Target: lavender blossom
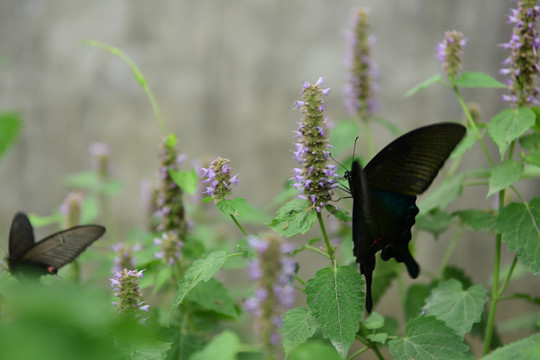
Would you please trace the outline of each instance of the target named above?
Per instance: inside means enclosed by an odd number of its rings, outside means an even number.
[[[208,168],[201,168],[202,173],[200,178],[205,178],[202,182],[208,185],[207,186],[205,193],[213,198],[216,202],[225,199],[232,191],[231,185],[238,185],[238,174],[231,177],[230,160],[226,158],[219,157],[213,160]]]
[[[178,235],[175,231],[170,231],[168,232],[164,232],[161,234],[161,238],[154,238],[154,245],[159,247],[159,251],[155,252],[155,257],[163,259],[170,265],[174,265],[176,263],[180,260],[181,249],[183,244]]]
[[[277,331],[281,323],[280,314],[293,306],[295,294],[291,283],[294,277],[296,264],[292,258],[286,255],[292,249],[275,234],[267,234],[260,238],[251,236],[248,243],[258,251],[258,258],[251,262],[249,266],[249,271],[251,279],[256,282],[256,289],[253,296],[247,299],[245,303],[246,309],[255,316],[255,329],[269,355],[273,353],[275,345],[279,344],[279,338]]]
[[[310,201],[315,209],[319,212],[331,199],[334,192],[333,189],[337,186],[336,179],[335,166],[327,163],[330,153],[330,148],[327,127],[328,119],[323,117],[324,104],[321,98],[322,94],[327,95],[330,88],[321,90],[320,86],[325,82],[321,77],[314,86],[305,82],[302,91],[303,101],[296,101],[296,108],[300,108],[303,116],[295,136],[298,140],[294,154],[301,167],[293,169],[295,182],[293,186],[300,191],[299,197]]]
[[[114,265],[112,271],[114,273],[123,269],[131,270],[135,269],[135,264],[136,258],[134,258],[133,253],[141,250],[142,246],[139,244],[132,245],[123,243],[118,243],[110,248],[116,253],[114,260]]]
[[[100,177],[104,179],[108,177],[110,173],[111,169],[110,154],[110,148],[107,144],[101,143],[93,143],[89,145],[89,152],[92,157],[92,168]]]
[[[160,162],[159,181],[156,198],[157,216],[160,220],[160,224],[158,225],[156,230],[164,232],[169,232],[174,231],[181,241],[184,239],[187,230],[186,226],[185,211],[183,203],[183,191],[173,180],[169,173],[169,169],[178,170],[178,167],[183,160],[183,157],[177,155],[177,149],[165,139],[161,145],[159,157]]]
[[[519,106],[529,104],[540,105],[540,103],[536,98],[538,94],[539,90],[535,85],[535,81],[540,71],[538,52],[540,44],[540,38],[537,33],[536,24],[537,19],[540,14],[540,6],[533,6],[536,1],[519,0],[517,3],[517,9],[511,9],[511,13],[508,17],[509,23],[514,24],[512,35],[510,41],[501,45],[502,48],[510,51],[510,56],[504,60],[500,73],[508,77],[507,84],[510,95],[503,95],[503,101],[514,103]]]
[[[76,226],[80,225],[81,217],[81,210],[83,199],[83,194],[76,192],[69,193],[64,201],[60,207],[60,212],[64,217],[63,228],[66,229]]]
[[[462,65],[463,50],[469,38],[464,38],[463,33],[454,30],[445,32],[444,40],[438,44],[437,51],[438,58],[442,65],[443,69],[449,77],[456,77],[461,69]]]
[[[377,70],[371,58],[371,51],[370,46],[374,43],[375,39],[369,32],[368,14],[366,10],[358,8],[351,24],[351,29],[347,34],[350,45],[350,49],[346,56],[345,63],[349,70],[349,77],[348,82],[344,89],[345,101],[345,106],[351,114],[357,115],[362,119],[366,119],[377,109],[377,104],[374,97],[377,87],[374,80],[377,76]]]
[[[127,316],[137,319],[143,323],[149,318],[143,318],[140,312],[143,311],[148,312],[149,307],[142,299],[143,294],[141,289],[138,285],[139,279],[143,278],[143,270],[140,271],[124,269],[115,273],[114,278],[110,279],[115,295],[118,299],[118,301],[113,303],[115,306],[118,313]]]

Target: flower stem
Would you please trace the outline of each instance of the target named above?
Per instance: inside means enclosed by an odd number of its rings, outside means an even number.
[[[321,213],[317,211],[317,217],[326,246],[328,254],[329,257],[332,264],[334,264],[335,260],[333,247],[331,245],[325,227],[322,217]]]
[[[248,234],[238,221],[234,215],[230,214],[230,216],[240,230],[244,235],[245,236],[249,235]]]

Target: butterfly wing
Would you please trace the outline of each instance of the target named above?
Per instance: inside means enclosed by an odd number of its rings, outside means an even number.
[[[370,188],[374,189],[391,191],[405,195],[417,195],[423,193],[430,185],[452,151],[465,135],[466,129],[462,125],[454,123],[439,123],[418,128],[396,139],[384,148],[368,163],[364,169]]]
[[[16,265],[27,251],[34,246],[35,241],[32,226],[27,216],[23,213],[19,212],[13,218],[10,230],[9,239],[9,254],[7,260],[11,272],[16,266]]]
[[[54,271],[71,262],[77,257],[91,244],[104,234],[105,228],[98,225],[86,225],[71,228],[51,235],[42,240],[37,243],[23,255],[20,261],[22,263],[30,263],[44,266],[46,268],[52,267]]]

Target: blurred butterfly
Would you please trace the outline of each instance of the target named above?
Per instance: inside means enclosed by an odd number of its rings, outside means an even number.
[[[411,277],[416,278],[419,274],[419,266],[412,256],[408,248],[411,237],[411,228],[419,211],[416,205],[416,195],[423,193],[431,184],[450,154],[465,135],[466,130],[464,126],[454,123],[439,123],[418,128],[396,139],[380,151],[363,169],[357,160],[353,160],[351,170],[345,173],[353,200],[353,208],[352,229],[355,257],[366,280],[366,311],[371,312],[373,305],[371,295],[372,276],[375,266],[375,254],[381,249],[381,258],[386,261],[392,257],[399,262],[404,262]]]
[[[90,225],[78,226],[55,233],[36,243],[34,238],[33,229],[27,216],[23,213],[17,213],[12,221],[9,238],[9,254],[7,258],[9,270],[12,274],[17,275],[23,272],[29,272],[37,276],[47,274],[56,274],[61,267],[71,262],[75,259],[90,245],[104,234],[105,230],[104,226],[94,225]]]

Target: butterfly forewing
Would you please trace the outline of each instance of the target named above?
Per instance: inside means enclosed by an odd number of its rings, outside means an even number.
[[[17,213],[14,217],[11,225],[9,237],[9,251],[8,262],[11,268],[19,258],[20,259],[35,243],[33,229],[27,216],[23,213]]]
[[[441,123],[430,125],[416,129],[398,138],[381,150],[366,166],[364,170],[371,189],[388,190],[407,195],[415,195],[420,194],[428,188],[450,154],[465,134],[465,128],[461,125],[453,123]]]
[[[53,234],[37,243],[27,252],[21,257],[21,262],[30,262],[48,265],[58,269],[71,262],[85,250],[90,245],[105,233],[105,227],[97,225],[85,225],[76,227]]]

